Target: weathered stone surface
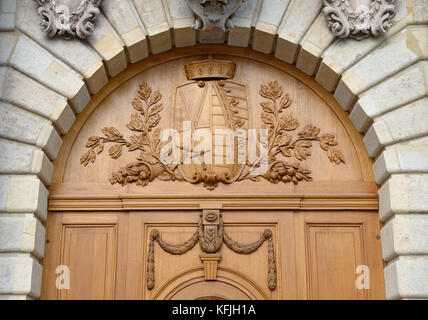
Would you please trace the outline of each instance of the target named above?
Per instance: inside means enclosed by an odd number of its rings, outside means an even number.
[[[368,152],[371,157],[375,157],[381,151],[384,146],[418,137],[425,136],[428,132],[428,126],[426,125],[428,122],[428,99],[426,97],[417,101],[405,106],[385,114],[375,119],[375,121],[364,137],[364,142]]]
[[[424,298],[428,296],[428,273],[425,271],[428,270],[428,256],[402,256],[392,262],[390,262],[384,270],[386,289],[386,293],[387,299],[418,298]]]
[[[170,28],[166,14],[164,8],[162,0],[133,0],[136,9],[144,25],[149,38],[150,48],[152,53],[154,54],[169,50],[172,46],[172,41],[171,37]]]
[[[264,0],[261,7],[257,22],[255,26],[252,47],[255,50],[267,54],[271,53],[274,48],[274,44],[277,32],[280,25],[285,12],[288,6],[289,6],[290,0]]]
[[[11,140],[0,139],[0,172],[4,174],[35,174],[42,180],[45,185],[50,185],[53,172],[53,165],[44,152],[33,146],[19,143]]]
[[[420,145],[406,145],[394,147],[384,151],[378,158],[373,166],[376,182],[378,185],[382,184],[392,173],[412,173],[416,172],[421,173],[428,173],[428,163],[427,159],[428,153],[428,143]]]
[[[388,221],[382,229],[382,252],[384,261],[389,261],[398,256],[405,255],[428,255],[428,215],[424,214],[414,214],[410,215],[404,214],[398,214]]]
[[[13,106],[9,104],[0,102],[0,112],[2,116],[0,119],[0,137],[35,145],[43,149],[49,157],[51,159],[55,159],[62,144],[62,140],[52,125],[51,122],[41,117],[17,107]]]
[[[15,214],[0,214],[0,252],[25,252],[30,253],[39,258],[43,258],[44,252],[45,229],[39,220],[32,215],[33,214],[19,216]]]
[[[344,73],[334,94],[335,98],[344,110],[348,110],[354,105],[356,97],[371,87],[388,77],[393,75],[419,60],[428,59],[428,26],[418,26],[409,26],[387,41],[381,46],[373,51]]]
[[[41,265],[36,260],[30,256],[25,254],[12,254],[10,255],[4,255],[0,256],[0,294],[5,295],[15,294],[18,295],[27,295],[33,298],[39,298],[41,294],[42,273],[43,269]]]
[[[80,73],[86,80],[89,90],[94,94],[98,92],[107,82],[107,75],[103,63],[96,53],[89,45],[82,41],[69,41],[61,39],[50,39],[42,32],[38,26],[40,19],[36,9],[36,4],[34,1],[18,0],[17,27],[35,41],[51,53],[69,65]]]
[[[75,120],[74,114],[67,102],[66,98],[47,88],[36,81],[11,68],[0,67],[0,74],[5,74],[5,84],[1,93],[0,91],[0,98],[15,105],[19,106],[27,110],[40,115],[52,121],[61,134],[66,134]]]
[[[391,176],[381,188],[378,193],[379,195],[379,213],[381,221],[386,221],[395,214],[418,213],[428,213],[428,175],[422,174],[392,174]]]
[[[26,36],[15,33],[0,33],[0,46],[3,50],[0,50],[0,63],[5,64],[9,64],[18,70],[61,94],[69,99],[71,105],[76,112],[80,113],[89,102],[90,98],[88,90],[81,76],[36,43]]]
[[[404,105],[423,97],[427,95],[428,91],[428,61],[422,61],[389,78],[383,82],[363,93],[354,107],[351,113],[350,118],[356,128],[361,132],[366,132],[371,124],[373,119],[378,116],[396,108]]]
[[[102,8],[106,17],[122,39],[127,49],[130,63],[135,63],[148,56],[148,50],[146,33],[131,0],[124,0],[120,1],[104,1]]]
[[[47,213],[48,191],[41,181],[35,175],[0,175],[0,182],[2,186],[1,189],[2,193],[0,196],[0,212],[17,213],[35,213],[42,221],[46,221]]]
[[[276,43],[275,57],[292,65],[296,61],[299,48],[299,44],[306,32],[321,10],[322,5],[322,1],[304,0],[292,1],[287,10],[283,22],[278,33],[277,44]]]

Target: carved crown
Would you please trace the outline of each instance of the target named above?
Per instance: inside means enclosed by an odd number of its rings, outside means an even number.
[[[196,61],[189,63],[185,65],[185,69],[186,75],[189,80],[215,79],[230,79],[234,77],[236,69],[236,65],[234,62],[227,60],[217,60],[210,57],[208,59],[200,61]]]

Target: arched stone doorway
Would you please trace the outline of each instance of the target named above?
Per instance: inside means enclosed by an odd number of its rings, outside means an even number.
[[[426,237],[427,213],[426,134],[424,104],[426,100],[426,16],[423,3],[416,1],[399,1],[392,28],[386,36],[360,41],[334,39],[327,26],[317,1],[247,1],[250,5],[237,15],[239,22],[238,28],[215,39],[214,42],[226,42],[231,46],[251,47],[256,51],[274,55],[280,60],[297,66],[335,96],[341,107],[351,113],[350,118],[355,127],[365,135],[364,142],[370,156],[375,158],[374,171],[377,183],[382,186],[379,192],[379,213],[381,221],[386,223],[382,230],[383,257],[388,264],[385,269],[387,298],[420,298],[428,295],[425,273],[427,262]],[[51,162],[56,158],[62,143],[60,136],[68,132],[75,118],[88,104],[91,94],[95,94],[114,76],[149,54],[157,54],[173,47],[193,46],[197,42],[213,41],[203,33],[190,30],[194,18],[178,7],[171,7],[163,1],[142,2],[132,1],[106,1],[96,37],[79,42],[58,42],[47,39],[36,26],[40,21],[32,2],[23,0],[1,9],[14,18],[1,25],[0,82],[3,86],[1,107],[2,116],[0,176],[3,196],[1,200],[3,233],[0,251],[8,254],[1,257],[0,268],[7,277],[1,290],[2,298],[39,298],[41,290],[42,268],[38,261],[44,257],[45,229],[43,225],[47,215],[47,187],[51,182],[53,167]],[[156,6],[156,15],[146,15],[152,5]],[[124,16],[128,24],[122,24]]]
[[[135,65],[112,81],[79,116],[68,135],[56,161],[53,182],[50,188],[49,216],[47,226],[49,243],[46,247],[43,298],[88,298],[151,299],[181,297],[195,298],[218,297],[221,290],[226,290],[220,298],[314,299],[318,298],[379,299],[384,297],[376,186],[371,169],[371,161],[363,146],[362,139],[331,95],[308,77],[294,68],[248,49],[231,49],[225,46],[202,45],[191,49],[177,49]],[[125,134],[126,130],[138,131],[136,122],[129,121],[141,107],[135,97],[143,95],[143,89],[155,95],[158,90],[163,97],[156,102],[163,104],[158,127],[181,129],[174,123],[181,106],[196,109],[188,114],[199,114],[199,120],[212,111],[196,111],[208,104],[214,111],[216,100],[225,108],[217,89],[210,89],[211,78],[190,80],[185,68],[196,61],[213,66],[215,73],[233,63],[234,73],[224,85],[233,96],[226,101],[240,100],[234,105],[246,109],[241,118],[249,123],[246,129],[262,129],[269,105],[265,105],[269,90],[278,90],[275,105],[282,110],[287,127],[282,131],[290,137],[289,151],[282,155],[285,167],[300,173],[284,173],[285,181],[272,166],[269,177],[262,174],[256,179],[237,179],[233,182],[219,180],[210,185],[208,180],[199,181],[149,178],[147,182],[123,178],[132,175],[132,170],[115,178],[114,172],[134,163],[131,145],[124,142],[123,150],[113,155],[110,143],[118,143],[134,133]],[[193,236],[200,213],[213,209],[223,216],[225,232],[244,246],[256,241],[267,227],[273,234],[271,252],[267,243],[250,254],[238,255],[223,244],[214,280],[197,278],[184,285],[178,282],[173,288],[168,279],[180,278],[179,274],[204,263],[199,257],[205,253],[196,245],[190,250],[172,254],[162,250],[169,246],[171,252]],[[54,270],[58,264],[70,266],[71,290],[56,290]],[[355,270],[361,265],[370,267],[370,289],[357,289]],[[246,276],[249,280],[239,289],[222,278],[221,267]],[[154,230],[170,245],[153,242],[153,257],[150,256],[150,238]],[[98,133],[107,134],[101,150],[93,143]],[[269,259],[274,258],[275,285],[271,288]],[[213,96],[212,105],[204,100],[205,89]],[[174,88],[182,88],[182,83],[195,86],[180,93]],[[219,115],[221,111],[212,113],[207,129]],[[256,295],[248,284],[253,283],[261,290]],[[190,293],[196,288],[202,292],[200,296]],[[154,271],[149,271],[148,264],[153,260]],[[97,160],[88,158],[92,149]],[[161,291],[165,286],[170,287],[170,293]],[[297,141],[306,141],[299,150]],[[118,138],[109,137],[111,129]],[[305,139],[305,130],[313,132]],[[96,271],[102,267],[101,275]]]

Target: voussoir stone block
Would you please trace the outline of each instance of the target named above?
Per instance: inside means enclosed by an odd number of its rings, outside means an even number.
[[[174,34],[174,43],[176,47],[182,47],[191,46],[196,44],[197,37],[197,33],[192,29],[195,19],[193,13],[189,8],[187,4],[187,0],[166,0],[167,7],[166,8],[166,13],[169,23],[173,30]]]
[[[421,298],[426,298],[428,295],[428,273],[425,271],[428,270],[428,256],[424,255],[425,256],[401,256],[389,263],[387,267],[384,270],[386,293],[387,299],[395,299],[412,298],[416,299]]]
[[[35,175],[0,175],[0,190],[2,191],[0,194],[0,212],[17,213],[34,213],[39,217],[41,221],[46,221],[47,215],[48,191],[41,181]]]
[[[398,256],[405,255],[428,255],[428,215],[424,214],[414,214],[410,215],[404,214],[397,214],[387,222],[381,231],[382,239],[382,252],[384,261],[389,261]]]
[[[8,64],[25,74],[51,88],[70,100],[70,104],[77,113],[80,113],[90,101],[90,96],[87,88],[80,75],[50,53],[26,36],[18,33],[0,33],[0,46],[3,50],[0,50],[0,63],[4,64]]]
[[[97,24],[92,33],[85,39],[102,58],[105,64],[107,73],[110,77],[114,77],[127,68],[128,63],[124,48],[124,44],[117,33],[104,16],[101,13],[97,18]]]
[[[228,45],[233,46],[244,47],[248,47],[250,40],[252,27],[255,25],[255,20],[259,13],[262,1],[258,0],[246,0],[241,6],[235,13],[232,17],[232,22],[235,27],[229,30],[228,39]]]
[[[7,103],[0,102],[0,112],[2,115],[0,118],[0,137],[35,145],[43,149],[49,157],[51,159],[55,159],[57,156],[62,143],[62,139],[48,120],[22,109]]]
[[[390,178],[385,183],[378,192],[379,196],[379,215],[381,221],[386,221],[395,214],[418,213],[428,213],[428,175],[424,174],[392,174]]]
[[[428,59],[428,26],[422,25],[409,26],[387,41],[382,45],[369,54],[355,65],[344,73],[334,94],[335,98],[344,110],[349,110],[354,104],[357,96],[371,87],[388,77],[393,75],[419,60]]]
[[[296,67],[309,76],[313,76],[316,72],[319,66],[321,60],[321,56],[326,49],[333,41],[335,37],[329,28],[324,13],[320,13],[310,27],[301,41],[301,48],[297,58]]]
[[[392,28],[386,34],[379,37],[372,37],[359,41],[352,39],[338,39],[329,46],[322,55],[322,60],[316,75],[316,81],[320,83],[327,91],[332,92],[336,89],[342,74],[359,60],[367,55],[375,48],[404,28],[408,25],[416,22],[414,11],[415,9],[412,1],[395,1],[396,14],[392,21]]]
[[[154,54],[160,53],[168,50],[172,48],[172,41],[169,24],[162,0],[133,0],[136,9],[144,25],[149,38],[151,52]]]
[[[271,53],[274,48],[275,38],[276,40],[277,31],[280,25],[287,7],[289,6],[290,0],[264,0],[261,7],[257,22],[256,21],[255,28],[253,38],[252,48],[257,51],[267,54]]]
[[[44,152],[33,146],[24,144],[9,140],[0,139],[0,172],[4,174],[35,174],[42,180],[45,185],[50,185],[53,172],[53,165]]]
[[[15,15],[17,7],[17,1],[15,0],[2,0],[4,1],[0,1],[0,31],[13,31],[15,27]]]
[[[375,119],[375,121],[364,137],[364,143],[368,152],[371,157],[375,157],[385,146],[402,141],[410,140],[410,139],[424,136],[428,134],[428,98],[426,97],[410,104],[385,114]]]
[[[110,23],[115,29],[123,41],[127,49],[130,63],[135,63],[148,56],[148,50],[146,33],[131,0],[123,0],[121,1],[105,1],[102,5],[102,9],[106,17]]]
[[[0,94],[0,99],[21,107],[27,110],[40,115],[52,121],[61,134],[66,134],[74,122],[75,118],[74,114],[69,105],[66,98],[42,85],[38,82],[11,68],[0,67],[0,74],[5,73],[3,90]]]
[[[323,4],[321,1],[305,0],[301,0],[299,1],[294,1],[290,4],[284,17],[284,21],[281,25],[278,35],[275,53],[275,57],[290,64],[294,64],[296,60],[299,48],[299,44],[308,29],[319,13]]]
[[[39,220],[35,216],[31,214],[19,216],[14,214],[0,214],[0,252],[4,253],[5,252],[11,253],[12,252],[26,252],[32,254],[38,258],[42,258],[44,255],[45,229]]]
[[[33,298],[39,298],[41,294],[41,289],[43,268],[36,260],[29,255],[23,254],[12,254],[8,255],[4,255],[0,256],[0,295],[27,295]]]
[[[413,65],[401,72],[389,78],[362,94],[352,110],[350,118],[356,128],[361,132],[366,132],[372,122],[373,118],[423,97],[428,94],[428,61],[422,61]]]
[[[393,173],[428,173],[428,143],[418,145],[413,145],[393,146],[382,153],[376,161],[373,166],[376,183],[380,185]]]
[[[37,4],[33,1],[19,0],[18,4],[17,21],[17,27],[41,46],[76,70],[84,77],[90,91],[93,94],[97,93],[108,82],[107,74],[102,61],[96,52],[86,42],[78,40],[70,41],[58,38],[52,40],[43,32],[37,27],[40,23],[40,17],[37,12]],[[32,63],[34,67],[34,60]]]

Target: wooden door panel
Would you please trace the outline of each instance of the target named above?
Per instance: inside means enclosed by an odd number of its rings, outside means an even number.
[[[115,259],[116,236],[115,226],[98,226],[88,225],[86,226],[65,226],[64,231],[63,249],[62,256],[62,265],[68,266],[70,270],[70,290],[60,290],[60,299],[94,299],[101,300],[114,298],[114,280],[116,268]]]
[[[117,213],[70,213],[66,214],[56,213],[49,213],[47,228],[47,242],[43,264],[44,269],[42,289],[42,299],[114,299],[117,268],[117,250],[118,238],[117,234],[118,218]],[[58,266],[66,266],[69,271],[69,289],[63,288],[57,288],[57,280],[60,275],[57,271]]]
[[[376,214],[368,212],[304,213],[296,213],[296,248],[297,252],[296,259],[298,274],[298,295],[300,299],[385,299],[383,272],[383,265],[381,257],[380,238],[376,237],[380,234],[379,222]],[[357,266],[367,266],[369,271],[369,289],[358,289],[356,285],[358,275]]]
[[[364,297],[364,293],[358,290],[355,285],[355,271],[357,266],[365,264],[365,258],[361,255],[366,251],[362,240],[361,229],[361,225],[339,225],[335,226],[321,225],[307,225],[308,272],[310,297],[312,299],[359,299]]]

